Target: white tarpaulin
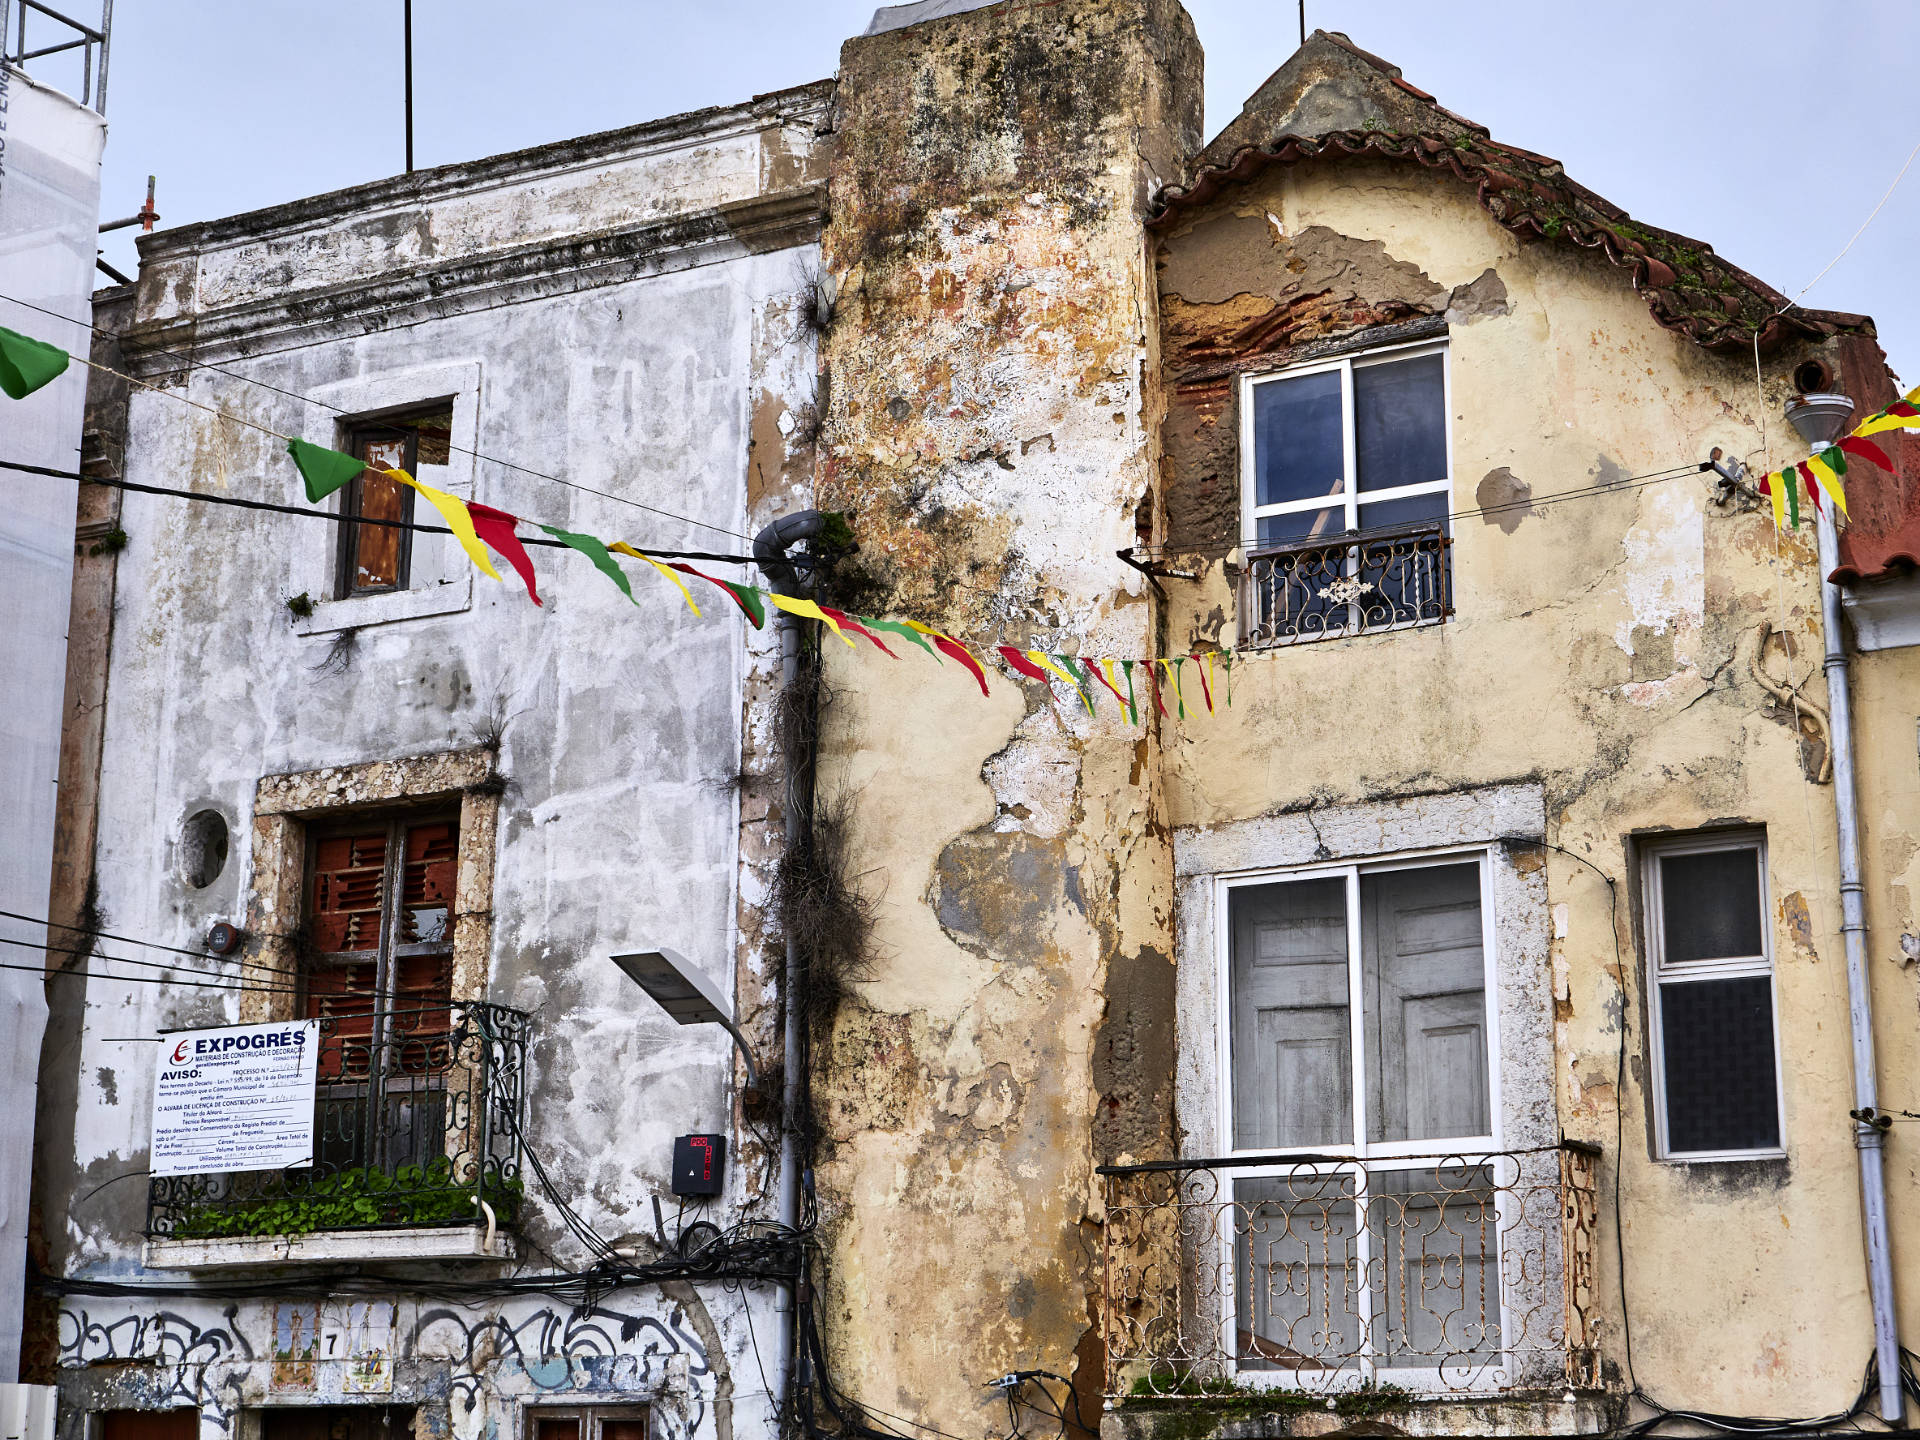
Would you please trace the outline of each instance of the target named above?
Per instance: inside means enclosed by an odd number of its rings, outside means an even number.
[[[150,1174],[160,1176],[306,1167],[312,1165],[319,1033],[315,1020],[172,1032],[162,1037],[154,1095]]]
[[[46,916],[51,877],[75,527],[76,482],[0,470],[0,588],[6,619],[0,633],[0,807],[8,820],[0,837],[0,909],[22,917]],[[101,116],[0,62],[0,296],[0,325],[86,356],[98,225],[99,168],[106,126]],[[46,1011],[43,978],[20,970],[0,971],[0,1385],[16,1380],[26,1261],[25,1245],[38,1069]],[[21,402],[0,396],[0,458],[72,473],[79,465],[86,384],[86,367],[77,365]],[[0,917],[8,963],[39,964],[47,928],[33,920]]]

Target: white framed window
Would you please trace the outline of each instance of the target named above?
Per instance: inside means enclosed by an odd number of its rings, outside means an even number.
[[[1689,835],[1642,845],[1656,1156],[1664,1161],[1691,1162],[1771,1158],[1783,1155],[1785,1130],[1764,833],[1758,830]]]
[[[1498,1147],[1501,1129],[1489,857],[1483,849],[1228,878],[1218,881],[1222,1130],[1231,1145],[1221,1182],[1231,1190],[1230,1301],[1222,1318],[1239,1373],[1325,1390],[1383,1377],[1412,1388],[1454,1388],[1500,1378],[1509,1286],[1501,1263],[1521,1177]]]
[[[1386,349],[1242,379],[1240,396],[1242,537],[1249,550],[1406,526],[1444,525],[1451,499],[1451,411],[1447,345],[1443,342]]]

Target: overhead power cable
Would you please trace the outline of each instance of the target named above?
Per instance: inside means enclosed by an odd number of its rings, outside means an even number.
[[[10,461],[0,460],[0,468],[51,478],[75,480],[140,493],[193,500],[212,504],[314,518],[338,524],[355,524],[442,535],[454,534],[448,527],[367,517],[171,487],[155,486]],[[645,553],[655,557],[752,565],[758,563],[753,557],[709,552],[674,551],[645,548]],[[562,549],[573,548],[559,540],[528,535],[516,536],[525,545]],[[812,563],[807,556],[790,557],[800,566]]]
[[[593,495],[732,538],[751,541],[752,536],[609,492],[450,443],[449,451],[538,479]],[[152,384],[78,354],[68,352],[74,360],[156,394],[164,395],[282,440],[292,439],[266,426]],[[154,352],[182,362],[190,369],[202,369],[343,416],[351,413],[344,408],[157,346]],[[119,338],[115,332],[1,292],[0,298],[50,318],[67,322],[109,338]]]
[[[204,959],[213,958],[204,950],[196,950],[81,926],[64,924],[50,919],[0,909],[0,917],[95,937]]]
[[[1455,520],[1527,512],[1555,504],[1633,492],[1712,470],[1712,462],[1704,461],[1676,465],[1614,481],[1596,483],[1538,497],[1529,497],[1491,505],[1450,511],[1432,520]],[[1270,541],[1260,537],[1242,537],[1237,547],[1286,546],[1322,543],[1328,546],[1367,539],[1371,533],[1386,533],[1404,526],[1381,526],[1374,531],[1338,532],[1298,540]],[[1237,546],[1215,544],[1200,546],[1135,546],[1132,553],[1153,552],[1154,559],[1172,555],[1194,555],[1217,558]]]

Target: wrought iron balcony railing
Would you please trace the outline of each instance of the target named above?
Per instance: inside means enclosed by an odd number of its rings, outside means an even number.
[[[404,1227],[512,1224],[524,1193],[521,1168],[528,1016],[497,1005],[475,1003],[402,1011],[372,1011],[322,1018],[313,1167],[153,1178],[149,1185],[147,1235],[157,1239],[213,1239]]]
[[[1255,549],[1249,555],[1239,584],[1242,644],[1258,648],[1438,623],[1453,615],[1449,538],[1442,523]]]
[[[1107,1394],[1115,1399],[1203,1394],[1234,1384],[1267,1384],[1326,1393],[1387,1381],[1419,1394],[1598,1387],[1591,1317],[1597,1147],[1569,1144],[1545,1150],[1359,1161],[1325,1155],[1194,1161],[1104,1168],[1103,1320]]]

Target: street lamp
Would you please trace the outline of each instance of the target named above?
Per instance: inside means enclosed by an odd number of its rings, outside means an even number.
[[[718,1023],[727,1030],[741,1053],[747,1074],[747,1092],[760,1094],[760,1075],[745,1038],[733,1019],[730,1004],[707,976],[677,951],[663,948],[649,951],[611,956],[612,962],[653,999],[676,1022],[683,1025]]]

